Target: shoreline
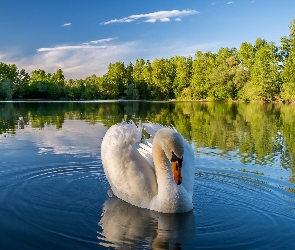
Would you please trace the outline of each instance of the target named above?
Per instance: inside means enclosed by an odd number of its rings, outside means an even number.
[[[177,102],[188,102],[209,103],[251,103],[272,104],[280,104],[295,105],[295,101],[270,101],[254,100],[250,101],[234,100],[202,100],[178,100],[174,99],[168,100],[135,100],[119,99],[97,100],[58,100],[38,99],[17,99],[13,100],[0,100],[0,103],[100,103],[121,102],[150,102],[159,103],[172,102],[170,103]]]

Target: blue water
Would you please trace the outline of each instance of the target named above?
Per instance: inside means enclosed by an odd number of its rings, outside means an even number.
[[[194,210],[184,214],[162,214],[130,205],[114,197],[109,197],[109,186],[104,173],[100,157],[100,146],[102,138],[107,128],[101,123],[92,124],[84,120],[65,120],[61,129],[51,125],[46,126],[42,129],[33,128],[30,124],[23,129],[17,129],[15,134],[0,134],[0,212],[1,216],[0,233],[0,249],[7,249],[295,249],[294,237],[295,233],[295,185],[289,181],[291,174],[290,169],[281,168],[277,161],[264,166],[252,163],[246,164],[241,162],[239,153],[231,150],[225,154],[214,148],[195,148],[195,183],[193,200]]]

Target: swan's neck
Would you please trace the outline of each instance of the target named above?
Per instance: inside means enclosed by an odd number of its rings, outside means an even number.
[[[169,191],[169,187],[174,184],[172,172],[171,164],[164,151],[159,143],[154,143],[153,146],[153,157],[156,175],[158,187],[158,193],[163,192],[167,192]]]
[[[172,157],[172,152],[178,152],[178,155],[183,155],[183,151],[182,138],[173,131],[164,129],[157,132],[154,138],[152,150],[158,188],[158,193],[154,197],[151,203],[151,209],[158,211],[164,211],[168,213],[173,212],[186,212],[191,210],[192,206],[191,199],[187,196],[187,192],[181,184],[177,185],[174,181],[172,172],[172,168],[169,157]]]

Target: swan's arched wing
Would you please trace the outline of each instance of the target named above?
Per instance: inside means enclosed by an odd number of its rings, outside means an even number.
[[[135,143],[141,138],[141,128],[136,126],[133,122],[129,123],[124,122],[113,126],[107,131],[102,143],[102,162],[108,180],[115,195],[120,198],[134,205],[145,207],[149,206],[146,204],[157,192],[157,185],[155,173],[153,169],[148,162],[138,151],[135,146]]]
[[[195,165],[194,163],[195,159],[195,155],[192,147],[184,138],[184,151],[182,171],[182,184],[190,196],[191,198],[193,194],[194,181],[195,179]]]
[[[154,166],[152,154],[152,144],[149,142],[145,140],[143,143],[139,143],[137,149],[140,154],[146,159],[150,166],[154,169]]]
[[[160,124],[149,122],[147,123],[142,123],[143,127],[147,133],[154,137],[157,131],[163,128],[167,128],[167,126],[165,126]],[[176,131],[177,130],[173,127],[168,127],[173,129]]]

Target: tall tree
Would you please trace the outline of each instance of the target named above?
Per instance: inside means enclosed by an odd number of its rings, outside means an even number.
[[[254,52],[254,57],[252,57],[252,49],[251,52],[251,56],[247,59],[251,58],[252,59],[245,62],[250,71],[251,76],[251,80],[247,82],[247,83],[243,89],[243,98],[250,100],[258,100],[271,101],[277,99],[280,91],[281,85],[279,57],[280,58],[278,47],[272,42],[268,42],[263,39],[259,38],[255,41]]]
[[[195,54],[195,58],[193,62],[192,76],[191,79],[190,84],[190,88],[186,90],[189,95],[190,92],[190,96],[188,96],[188,99],[207,99],[209,90],[210,90],[210,75],[215,67],[215,59],[216,55],[211,52],[202,53],[201,51],[197,51]]]
[[[178,100],[182,98],[183,90],[188,87],[189,88],[192,71],[192,65],[193,61],[191,57],[186,58],[181,56],[177,56],[173,58],[176,69],[176,74],[174,80],[173,87],[175,96]]]
[[[213,100],[217,100],[236,99],[238,90],[237,86],[235,83],[234,78],[239,63],[237,57],[237,50],[234,48],[231,49],[227,48],[221,48],[218,52],[215,59],[215,66],[210,75],[210,84],[211,86],[208,95],[209,98]]]
[[[152,64],[152,76],[153,82],[155,85],[157,89],[157,98],[164,99],[174,98],[173,88],[173,84],[176,72],[175,71],[175,65],[172,59],[170,60],[162,58],[163,59],[155,59]]]
[[[118,98],[124,95],[124,91],[127,84],[126,83],[126,76],[125,66],[123,62],[117,62],[113,64],[109,64],[108,68],[108,72],[106,74],[106,79],[104,87],[105,90],[111,98]]]
[[[146,64],[144,60],[142,59],[139,60],[137,59],[133,68],[132,76],[136,87],[138,90],[138,98],[141,99],[145,99],[150,98],[148,87],[147,83],[145,79],[145,66]]]
[[[284,51],[285,61],[284,66],[282,72],[282,80],[283,82],[282,87],[281,96],[283,100],[291,101],[295,100],[295,68],[295,19],[294,19],[289,26],[290,30],[290,33],[289,38],[282,38],[282,50]]]

